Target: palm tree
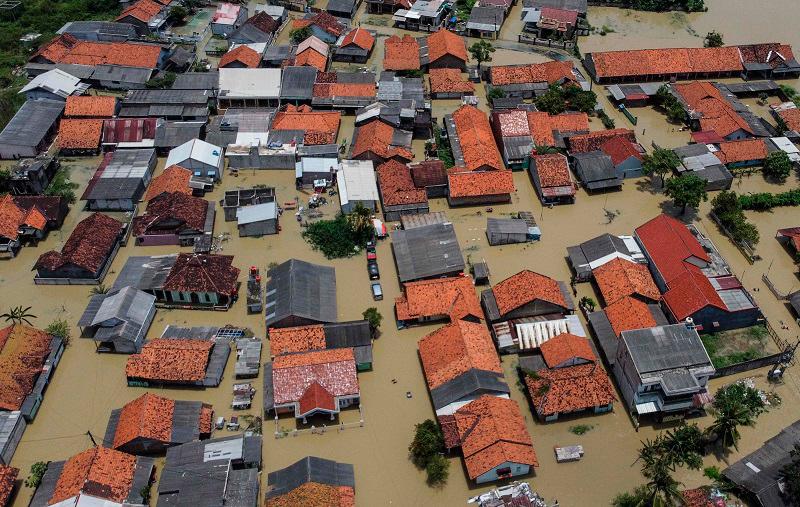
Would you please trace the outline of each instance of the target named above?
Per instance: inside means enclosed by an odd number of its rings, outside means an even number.
[[[89,297],[91,297],[95,295],[100,295],[107,294],[109,290],[104,284],[99,284],[91,289],[89,293]]]
[[[347,219],[351,229],[358,237],[362,236],[365,232],[369,231],[372,226],[372,212],[361,204],[357,204],[354,208],[352,212],[347,215]]]
[[[764,411],[764,404],[756,390],[738,382],[719,389],[714,397],[712,412],[715,416],[715,421],[706,429],[707,433],[721,440],[722,447],[726,449],[732,445],[737,450],[740,437],[738,427],[743,426],[754,426],[755,418]]]
[[[674,430],[668,430],[663,439],[662,448],[669,458],[678,466],[686,466],[691,469],[699,469],[702,465],[702,454],[704,450],[705,444],[703,433],[696,424],[688,425],[685,424]]]
[[[29,319],[34,319],[38,317],[30,313],[31,307],[16,306],[9,309],[9,311],[0,315],[0,318],[4,318],[6,322],[12,322],[12,324],[20,324],[25,323],[29,325],[33,325]]]
[[[648,480],[646,487],[648,493],[647,499],[651,507],[665,507],[674,505],[680,502],[681,496],[679,489],[680,483],[673,478],[674,466],[671,461],[671,458],[663,454],[657,454],[643,464],[642,469],[642,473]]]
[[[540,155],[550,154],[555,153],[560,153],[557,147],[552,146],[535,144],[533,151],[532,149],[533,154]]]

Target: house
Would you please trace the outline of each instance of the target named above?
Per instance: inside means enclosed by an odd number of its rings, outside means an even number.
[[[530,159],[528,171],[538,195],[543,205],[558,204],[571,204],[575,202],[575,184],[570,173],[568,161],[566,157],[558,152],[553,154],[533,155]]]
[[[28,424],[35,419],[42,402],[45,391],[59,363],[65,347],[63,340],[44,331],[25,324],[12,324],[0,330],[3,345],[0,349],[0,364],[5,375],[0,382],[0,412],[18,412]]]
[[[102,294],[95,294],[90,297],[90,301],[77,324],[82,329],[81,337],[94,340],[97,352],[129,353],[136,353],[140,351],[155,314],[155,297],[132,287],[125,287],[120,289],[115,289]]]
[[[790,507],[792,503],[786,496],[783,475],[783,468],[795,461],[792,452],[800,438],[800,421],[797,421],[783,429],[776,435],[765,442],[761,447],[732,464],[722,471],[723,476],[737,486],[737,491],[743,492],[748,499],[756,500],[754,504],[763,507]]]
[[[791,46],[778,43],[763,43],[738,46],[744,72],[748,79],[792,78],[800,75],[800,65],[794,57]]]
[[[495,110],[490,118],[495,138],[502,151],[503,158],[507,166],[512,169],[523,168],[528,164],[528,157],[540,146],[565,148],[564,136],[589,133],[589,123],[588,116],[584,113],[564,113],[552,116],[545,112],[511,109],[509,110]]]
[[[291,327],[322,323],[332,323],[338,320],[336,297],[336,282],[335,271],[333,267],[317,265],[295,259],[291,259],[269,270],[268,274],[269,278],[266,288],[266,328]]]
[[[209,115],[209,102],[216,96],[216,91],[208,88],[200,81],[197,89],[132,89],[128,91],[123,100],[118,116],[122,118],[160,118],[168,120],[197,121],[205,122]],[[209,74],[217,77],[217,72]]]
[[[578,24],[579,13],[575,10],[563,9],[548,7],[523,9],[524,31],[532,34],[538,38],[544,38],[560,40],[571,40],[575,38],[576,28]]]
[[[293,20],[292,25],[292,30],[308,27],[311,29],[313,35],[327,44],[334,44],[339,37],[345,32],[347,27],[338,19],[327,12],[321,11],[313,15],[309,14],[306,18]]]
[[[270,351],[273,358],[280,355],[321,350],[352,348],[358,372],[372,369],[373,359],[372,346],[373,334],[369,322],[363,320],[338,323],[315,324],[295,327],[273,328],[268,329],[268,338],[270,342]]]
[[[159,482],[156,505],[163,507],[167,505],[193,503],[221,505],[233,504],[239,507],[257,507],[260,503],[260,471],[262,463],[262,435],[239,434],[215,439],[189,442],[168,449]]]
[[[659,420],[667,416],[684,414],[698,408],[697,396],[707,393],[707,384],[710,377],[714,375],[715,370],[699,336],[693,327],[683,323],[621,332],[613,371],[628,409],[638,417],[651,414]]]
[[[226,38],[232,34],[237,29],[248,19],[248,12],[247,7],[236,4],[222,2],[218,4],[215,12],[212,16],[209,24],[212,34]]]
[[[26,84],[18,93],[24,94],[28,100],[46,99],[50,100],[63,101],[74,94],[80,95],[86,91],[88,85],[82,83],[80,79],[62,70],[56,68],[38,75]]]
[[[575,307],[566,284],[535,272],[528,270],[524,270],[500,282],[492,288],[481,291],[481,303],[488,321],[493,323],[505,320],[556,314],[560,316],[572,313]]]
[[[413,281],[451,276],[457,276],[464,272],[465,266],[461,251],[452,223],[447,222],[428,225],[405,230],[396,230],[391,232],[392,249],[400,282],[404,283]]]
[[[582,185],[590,192],[600,192],[610,190],[621,190],[623,183],[623,179],[619,176],[610,156],[599,150],[582,153],[577,153],[571,154],[574,171]]]
[[[333,71],[326,73],[318,73],[313,88],[312,106],[344,110],[361,108],[374,102],[376,95],[376,77],[374,73],[368,72],[354,72]]]
[[[126,404],[121,408],[112,410],[105,433],[104,443],[113,449],[135,455],[162,455],[168,448],[189,442],[210,438],[213,426],[213,408],[199,401],[175,400],[159,396],[148,392]]]
[[[159,154],[166,154],[170,150],[175,148],[193,139],[203,137],[206,125],[204,121],[174,121],[159,119],[156,125],[156,132],[154,144]]]
[[[631,262],[646,263],[647,261],[638,244],[632,236],[617,236],[606,233],[575,246],[568,247],[567,250],[569,263],[574,273],[577,282],[584,282],[590,280],[595,269],[614,259],[621,258]]]
[[[785,133],[794,138],[800,137],[800,111],[793,102],[787,102],[771,108],[772,115],[778,122],[779,130],[779,134]]]
[[[270,507],[294,505],[299,505],[311,499],[319,499],[323,502],[332,505],[353,505],[355,501],[355,482],[353,465],[338,462],[313,456],[307,456],[287,467],[269,473],[267,480],[266,506]]]
[[[125,42],[98,42],[78,39],[69,34],[65,33],[57,36],[49,42],[40,47],[29,60],[31,63],[48,64],[66,64],[91,66],[106,65],[143,68],[148,69],[157,69],[162,58],[162,46],[152,44]]]
[[[237,226],[240,237],[259,237],[263,235],[277,234],[279,230],[278,219],[279,216],[277,204],[273,201],[244,207],[237,209]]]
[[[707,182],[705,187],[707,191],[730,189],[734,177],[718,157],[716,153],[711,151],[706,143],[695,143],[673,149],[673,151],[678,157],[681,163],[677,170],[679,174],[693,174]]]
[[[788,228],[778,229],[776,233],[776,239],[782,244],[788,248],[796,259],[800,253],[800,227],[792,227]]]
[[[15,195],[30,195],[37,196],[42,195],[55,174],[60,168],[60,163],[56,157],[42,156],[34,159],[27,158],[19,161],[10,169],[8,184],[11,193]]]
[[[339,61],[357,63],[366,63],[370,56],[375,42],[375,33],[358,27],[339,38],[336,43],[332,60]],[[346,0],[349,4],[352,0]]]
[[[415,228],[429,226],[429,225],[446,224],[450,222],[444,212],[438,211],[440,212],[431,212],[426,214],[414,215],[407,215],[401,216],[401,224],[403,230],[410,230]]]
[[[507,13],[504,6],[486,5],[475,5],[472,9],[466,25],[467,31],[470,37],[497,39],[499,34]]]
[[[757,138],[755,139],[745,139],[720,143],[716,156],[730,169],[763,165],[767,157],[767,147],[764,139]]]
[[[657,303],[661,298],[660,292],[652,278],[646,265],[630,261],[621,257],[617,257],[594,269],[592,275],[606,305],[610,305],[625,297],[635,297],[646,303]]]
[[[390,125],[411,133],[414,139],[430,139],[432,132],[432,124],[431,103],[425,91],[425,84],[423,78],[401,77],[392,72],[382,72],[378,83],[377,100],[356,111],[356,127],[367,123],[377,118]]]
[[[218,105],[219,109],[223,110],[233,107],[275,107],[279,105],[281,86],[281,70],[270,68],[220,68],[219,73],[219,84]]]
[[[259,145],[268,140],[270,133],[270,126],[275,110],[271,108],[228,108],[223,115],[219,115],[211,120],[206,133],[205,141],[221,147],[226,148],[226,155],[231,166],[240,158],[249,159],[249,148],[253,145]],[[238,154],[241,147],[242,155],[233,156],[234,152]]]
[[[336,176],[341,212],[347,214],[351,212],[359,205],[372,211],[377,210],[377,204],[380,198],[378,192],[372,160],[344,160],[340,162]]]
[[[378,166],[377,175],[381,204],[385,221],[398,221],[402,215],[428,213],[429,209],[427,195],[425,189],[416,187],[411,175],[411,170],[406,165],[393,159]]]
[[[80,96],[70,95],[66,99],[64,114],[64,118],[111,118],[116,115],[118,107],[118,99],[113,96]]]
[[[426,37],[420,47],[421,63],[426,69],[435,68],[455,68],[465,72],[468,58],[465,42],[463,38],[448,30],[444,29],[440,29]]]
[[[597,414],[611,411],[616,400],[615,390],[607,374],[597,360],[590,343],[586,338],[564,333],[551,339],[540,346],[540,356],[529,356],[520,361],[520,367],[525,369],[524,380],[531,405],[540,421],[549,422],[557,420],[559,416],[587,411]]]
[[[21,440],[27,426],[25,419],[19,411],[5,411],[0,413],[0,505],[8,505],[7,501],[13,491],[16,474],[11,471],[16,470],[9,467],[14,454]],[[7,484],[9,480],[12,484]]]
[[[264,405],[265,415],[274,410],[276,420],[281,413],[290,412],[305,425],[309,417],[318,414],[330,415],[332,421],[342,409],[360,403],[360,392],[354,355],[352,347],[295,353],[277,356],[272,362],[265,365],[264,392]]]
[[[483,324],[461,320],[457,320],[430,333],[419,341],[418,346],[420,358],[437,417],[453,415],[460,408],[483,395],[505,398],[509,398],[510,390],[504,379],[502,367],[490,335]]]
[[[397,10],[392,17],[396,27],[405,30],[418,30],[430,32],[442,26],[445,20],[446,16],[450,11],[450,5],[443,0],[417,0],[411,7]]]
[[[382,164],[389,161],[408,162],[414,158],[414,154],[411,150],[412,136],[410,132],[395,128],[378,119],[374,119],[369,122],[356,127],[354,131],[350,159],[370,161],[376,165]]]
[[[240,270],[232,265],[233,256],[228,255],[181,253],[149,257],[143,256],[129,257],[115,281],[114,288],[120,288],[129,285],[155,296],[157,306],[168,308],[227,310],[238,297],[238,278]]]
[[[588,10],[588,4],[587,0],[524,0],[523,5],[526,9],[531,8],[541,9],[545,8],[549,8],[574,11],[578,12],[579,16],[585,18]]]
[[[383,67],[385,71],[411,71],[421,69],[420,56],[420,46],[417,40],[408,34],[406,34],[401,37],[397,35],[392,35],[384,41],[384,54]]]
[[[645,329],[669,325],[669,321],[659,305],[646,303],[640,299],[628,296],[622,298],[600,310],[589,313],[588,319],[604,357],[609,366],[613,367],[616,362],[616,355],[619,339],[622,332],[640,329]]]
[[[261,63],[262,55],[250,46],[246,45],[238,45],[237,47],[229,51],[222,56],[219,61],[218,68],[258,68]]]
[[[40,256],[33,268],[38,272],[34,280],[38,284],[99,284],[104,277],[118,249],[125,230],[125,225],[109,216],[98,213],[94,213],[79,222],[64,244],[60,252],[48,251]]]
[[[294,61],[293,65],[298,66],[309,66],[315,68],[321,72],[325,72],[327,69],[329,49],[328,44],[316,37],[312,35],[300,43],[297,47],[295,53]]]
[[[90,181],[81,199],[87,201],[87,209],[95,211],[134,211],[144,194],[146,188],[150,182],[157,160],[155,149],[130,149],[128,150],[119,150],[106,154],[103,160]]]
[[[61,153],[75,155],[90,155],[99,153],[103,126],[103,119],[62,119],[59,125],[57,140],[57,144]]]
[[[525,220],[517,218],[491,218],[487,218],[486,233],[487,239],[490,246],[524,243],[529,242],[529,234],[528,225]]]
[[[434,68],[429,71],[431,98],[436,99],[459,99],[468,95],[474,95],[475,91],[474,83],[470,81],[462,79],[462,74],[458,69],[448,68]]]
[[[761,312],[752,297],[732,273],[712,242],[693,227],[688,227],[675,218],[661,214],[636,229],[635,236],[648,260],[650,269],[657,286],[662,293],[664,308],[675,322],[692,321],[699,332],[714,332],[752,326],[762,319]]]
[[[348,19],[346,20],[352,19],[360,3],[359,1],[353,0],[331,0],[326,7],[326,11],[333,16],[339,18]]]
[[[129,148],[138,149],[153,148],[155,145],[155,139],[159,120],[155,118],[116,118],[103,120],[102,147],[104,151],[111,151],[118,148]]]
[[[9,121],[0,133],[0,159],[9,160],[29,157],[32,158],[47,150],[48,146],[55,136],[58,128],[58,120],[64,110],[65,104],[63,100],[56,101],[52,100],[27,100]]]
[[[538,467],[538,461],[518,403],[510,399],[484,395],[458,409],[453,416],[444,419],[440,418],[447,448],[460,447],[469,479],[478,484],[508,479],[516,476],[529,474],[532,467]]]
[[[192,191],[188,184],[193,173],[189,169],[176,165],[169,165],[160,175],[153,178],[147,190],[145,198],[148,201],[164,193],[181,193],[187,195],[191,195]]]
[[[411,2],[408,0],[367,0],[367,12],[371,14],[392,14],[401,9],[411,9]]]
[[[308,146],[336,144],[341,120],[341,113],[337,111],[315,111],[309,106],[302,106],[296,107],[289,104],[285,109],[276,112],[272,121],[271,129],[281,131],[299,131],[296,142]]]
[[[250,44],[263,43],[270,44],[273,40],[281,25],[283,20],[274,18],[267,12],[261,11],[250,17],[239,27],[235,29],[228,37],[230,44]],[[269,8],[275,6],[265,6]]]
[[[105,42],[124,42],[136,38],[137,34],[135,29],[132,25],[117,23],[109,21],[84,21],[78,20],[65,23],[57,32],[59,34],[68,34],[79,40],[83,40]]]
[[[187,169],[193,172],[193,177],[197,177],[217,182],[221,181],[222,175],[224,168],[224,161],[222,148],[198,139],[193,139],[171,150],[168,155],[166,162],[166,166],[178,165]]]
[[[168,27],[169,15],[169,2],[162,2],[154,0],[138,0],[130,6],[124,9],[120,15],[115,20],[115,22],[132,25],[139,36],[157,35]]]
[[[117,65],[98,65],[93,68],[90,67],[92,73],[90,78],[86,78],[88,82],[99,88],[115,90],[122,90],[145,89],[147,84],[154,76],[154,69],[139,67],[133,67]],[[181,55],[176,50],[166,61],[164,66],[176,70],[173,60]],[[183,65],[188,66],[188,63]]]
[[[428,198],[442,197],[446,196],[448,179],[444,162],[437,159],[428,159],[428,160],[407,164],[414,182],[414,186],[418,188],[424,188],[427,194]]]
[[[136,239],[136,244],[141,246],[168,245],[193,246],[199,237],[212,235],[215,215],[215,206],[213,202],[181,192],[163,192],[148,201],[145,213],[133,218],[131,226],[132,234]]]
[[[567,61],[552,61],[536,64],[508,65],[491,66],[488,70],[488,76],[491,87],[501,89],[508,97],[531,98],[546,93],[550,85],[569,86],[578,84],[578,75],[571,62]]]
[[[642,165],[643,159],[644,149],[637,143],[632,142],[624,136],[615,136],[600,145],[600,150],[611,158],[612,163],[619,177],[623,179],[640,177],[644,174]]]
[[[10,504],[10,501],[13,495],[16,484],[16,480],[19,472],[19,468],[14,468],[9,466],[0,464],[0,505],[4,506]]]
[[[50,461],[39,485],[36,489],[30,502],[31,507],[45,507],[63,502],[74,505],[89,503],[101,503],[109,507],[119,507],[132,504],[142,504],[146,502],[144,495],[154,480],[155,464],[152,458],[134,456],[101,446],[96,446],[72,456],[65,461]]]
[[[0,198],[0,217],[4,217],[0,225],[0,255],[14,258],[24,243],[34,244],[45,238],[49,231],[60,227],[68,211],[67,199],[55,196],[13,196],[7,194]]]
[[[402,283],[402,295],[395,299],[395,315],[399,326],[405,327],[409,325],[441,321],[455,322],[459,320],[465,320],[479,323],[483,318],[483,313],[474,288],[472,281],[469,277],[450,277]]]
[[[515,192],[512,172],[508,170],[486,171],[460,171],[458,167],[448,172],[448,189],[447,198],[449,206],[479,206],[497,203],[507,203],[511,201],[511,193]]]
[[[316,157],[306,156],[301,158],[296,164],[296,182],[299,186],[318,188],[332,186],[335,176],[339,163],[338,157]]]
[[[729,141],[754,137],[769,137],[769,133],[758,116],[751,112],[747,106],[741,102],[727,86],[721,83],[703,82],[693,82],[670,85],[670,91],[677,98],[679,103],[684,107],[689,126],[696,131],[713,133]]]
[[[504,169],[504,165],[495,141],[489,121],[485,113],[470,105],[462,105],[451,115],[445,115],[445,125],[455,161],[456,167],[462,167],[469,171],[496,171]]]

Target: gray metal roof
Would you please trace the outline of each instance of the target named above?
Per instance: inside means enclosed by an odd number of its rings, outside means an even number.
[[[291,66],[283,68],[281,87],[280,98],[284,100],[310,100],[313,96],[313,90],[318,70],[310,66]]]
[[[565,10],[571,10],[576,11],[582,14],[586,14],[588,6],[587,0],[523,0],[523,6],[527,8],[532,7],[548,7]]]
[[[270,43],[273,37],[273,34],[262,31],[258,27],[251,23],[245,23],[234,31],[231,36],[234,40],[247,42],[248,43]]]
[[[494,6],[474,6],[470,14],[467,24],[467,28],[490,32],[499,32],[505,18],[505,8]]]
[[[286,494],[306,483],[311,482],[333,486],[346,486],[355,488],[354,470],[353,465],[334,461],[313,456],[308,456],[285,468],[269,473],[267,481],[268,489],[266,495],[268,499]]]
[[[79,39],[89,40],[99,36],[102,41],[104,36],[115,36],[115,39],[120,38],[133,39],[137,37],[136,31],[133,25],[125,23],[120,23],[108,21],[69,21],[56,32],[59,34],[67,33],[74,36]]]
[[[190,72],[178,74],[171,88],[174,90],[218,90],[219,75],[217,70],[211,70],[207,72]]]
[[[114,81],[129,84],[145,84],[151,77],[153,73],[152,69],[137,67],[132,67],[113,65],[102,64],[96,66],[91,79],[105,81]]]
[[[185,143],[193,139],[201,137],[202,130],[205,124],[203,122],[181,121],[167,121],[159,120],[156,130],[154,143],[156,147],[172,149]]]
[[[592,151],[594,152],[572,154],[574,161],[575,172],[583,184],[591,190],[620,186],[623,184],[622,179],[617,176],[616,171],[610,156],[600,151]]]
[[[431,396],[435,409],[439,409],[468,396],[478,395],[486,393],[502,393],[509,394],[510,390],[502,374],[495,372],[476,369],[474,368],[439,386],[431,391]]]
[[[135,341],[140,337],[143,326],[149,324],[148,319],[155,305],[155,297],[151,295],[132,287],[123,287],[125,288],[112,290],[105,294],[99,294],[92,296],[86,309],[78,322],[79,327],[101,326],[93,336],[94,341],[105,341],[120,340]]]
[[[443,223],[448,223],[449,221],[444,212],[431,212],[431,213],[408,215],[401,215],[401,222],[403,229],[407,230],[420,227]]]
[[[350,13],[352,14],[356,3],[355,0],[329,0],[327,4],[326,10],[329,12]]]
[[[10,412],[4,411],[0,413],[0,464],[9,465],[24,431],[25,431],[26,425],[23,415],[18,411]]]
[[[86,200],[102,200],[129,199],[134,201],[138,201],[144,191],[144,183],[142,178],[98,178],[86,196]]]
[[[171,255],[153,256],[135,256],[129,257],[116,279],[112,288],[117,289],[127,286],[131,286],[141,290],[151,290],[162,287],[172,267],[175,263],[177,259],[177,254],[169,254]]]
[[[404,282],[443,275],[464,270],[465,265],[452,223],[440,223],[404,230],[399,230],[391,233],[392,247],[400,281]]]
[[[372,337],[369,322],[365,320],[336,323],[331,323],[323,325],[326,343],[326,348],[338,348],[353,347],[371,345],[372,341]]]
[[[295,259],[291,259],[270,270],[266,291],[266,323],[268,327],[290,316],[296,316],[319,322],[337,322],[336,282],[335,269],[329,266],[322,266]]]
[[[203,88],[201,89],[152,89],[130,90],[124,99],[123,103],[127,105],[147,105],[158,104],[183,105],[187,104],[202,105],[207,105],[208,101],[213,97],[209,89]]]
[[[670,325],[622,332],[621,336],[639,373],[643,374],[681,368],[710,366],[711,362],[696,330],[689,329],[683,324]]]
[[[520,234],[527,235],[528,230],[528,226],[525,220],[519,219],[487,218],[487,225],[486,227],[487,235],[496,234]]]
[[[590,263],[598,260],[606,256],[618,253],[628,256],[632,255],[623,239],[611,234],[605,233],[582,243],[578,245],[586,260]]]
[[[25,102],[0,133],[0,145],[32,147],[38,146],[49,132],[64,110],[66,102],[41,99],[39,100],[29,100]]]

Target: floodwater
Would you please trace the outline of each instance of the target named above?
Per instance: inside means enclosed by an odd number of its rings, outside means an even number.
[[[388,239],[377,246],[385,299],[373,303],[363,257],[328,261],[302,241],[299,226],[289,210],[281,222],[281,233],[261,238],[238,238],[233,223],[226,223],[219,212],[214,234],[231,233],[221,253],[235,255],[235,263],[242,271],[242,283],[249,265],[265,268],[293,257],[336,267],[339,320],[358,319],[365,308],[375,305],[384,316],[383,332],[374,347],[374,371],[360,374],[364,426],[275,439],[275,421],[264,421],[264,472],[269,472],[310,454],[355,464],[358,506],[462,506],[468,497],[490,488],[469,485],[460,458],[452,456],[449,481],[443,488],[429,488],[406,456],[414,425],[434,415],[418,359],[416,342],[438,325],[423,326],[399,331],[394,327],[393,300],[400,292]],[[511,204],[494,206],[493,216],[532,210],[543,232],[542,242],[489,248],[485,235],[486,212],[483,207],[450,209],[444,200],[432,200],[430,209],[445,211],[454,224],[465,257],[488,262],[494,284],[526,267],[564,281],[570,278],[565,248],[604,232],[624,234],[663,210],[675,212],[647,180],[627,180],[622,192],[590,196],[580,191],[575,205],[547,208],[540,206],[526,173],[514,173],[517,190]],[[661,429],[643,425],[638,434],[620,403],[611,414],[571,418],[546,425],[536,422],[516,381],[514,356],[501,357],[513,398],[520,403],[541,465],[529,480],[536,491],[566,507],[604,505],[617,493],[643,482],[635,458],[641,440],[652,437]],[[124,372],[125,356],[95,354],[93,342],[74,338],[54,376],[36,420],[28,428],[12,462],[25,474],[34,461],[63,459],[90,446],[87,430],[101,440],[109,413],[147,390],[127,387]],[[701,44],[695,35],[715,28],[725,33],[727,42],[753,42],[774,38],[800,45],[789,19],[773,27],[773,21],[795,13],[788,0],[758,3],[741,0],[709,0],[710,13],[686,15],[687,23],[676,25],[674,20],[685,15],[634,13],[612,9],[590,9],[591,24],[605,24],[618,30],[604,37],[593,35],[580,41],[582,51]],[[782,338],[793,342],[800,331],[786,307],[766,287],[760,278],[766,271],[782,291],[800,288],[793,261],[773,237],[777,228],[799,225],[797,209],[777,209],[771,213],[748,213],[763,238],[757,250],[763,259],[752,266],[708,219],[709,202],[692,219],[716,244],[747,288],[759,288],[753,295]],[[88,214],[76,203],[62,228],[37,247],[25,247],[16,259],[0,262],[0,279],[6,295],[0,306],[30,305],[40,328],[56,318],[65,318],[74,329],[88,299],[89,286],[35,286],[31,269],[41,252],[60,248],[78,221]],[[799,371],[790,369],[783,385],[772,387],[785,403],[760,417],[755,428],[743,428],[740,450],[728,456],[733,462],[800,417]],[[234,325],[251,327],[259,337],[265,334],[262,315],[247,315],[243,300],[226,312],[159,310],[148,337],[157,337],[166,325]],[[217,201],[225,189],[263,184],[276,187],[279,203],[308,196],[294,190],[294,178],[290,171],[242,171],[237,178],[225,174],[222,186],[207,197]],[[688,132],[673,132],[662,115],[647,109],[636,109],[640,122],[636,129],[644,145],[654,141],[669,147],[687,142]],[[230,417],[233,356],[221,387],[203,390],[165,389],[154,392],[174,398],[211,402],[219,415]],[[135,247],[132,243],[120,250],[104,283],[110,286],[128,256],[183,251],[177,247]],[[794,174],[782,188],[754,176],[734,182],[737,192],[774,191],[800,186]],[[98,158],[65,160],[82,192],[98,161]],[[553,446],[583,444],[586,454],[579,463],[555,464]],[[536,62],[545,59],[540,54],[497,50],[493,64]],[[704,484],[700,473],[680,470],[676,475],[688,488]],[[434,116],[440,119],[460,105],[456,101],[434,101]],[[338,142],[351,139],[354,117],[345,117]],[[26,506],[33,491],[21,485],[13,506]],[[377,70],[383,51],[382,36],[367,67]],[[261,378],[253,380],[258,390],[252,410],[238,413],[260,414]],[[580,437],[567,431],[573,424],[591,424],[593,429]],[[590,284],[581,284],[576,298],[594,295]],[[348,411],[341,417],[345,423],[359,419],[356,411]],[[766,369],[751,373],[763,388]],[[280,418],[279,428],[295,427],[293,419]],[[334,203],[320,209],[329,217],[337,211]],[[414,152],[421,158],[423,142],[415,141]],[[619,127],[627,126],[624,118],[612,111]],[[705,465],[726,465],[709,456]],[[734,379],[713,380],[712,389]],[[389,27],[375,27],[384,35],[393,32]],[[696,419],[701,426],[708,425],[711,417]],[[592,119],[592,129],[602,129],[598,120]],[[607,210],[617,215],[609,224]],[[481,108],[486,106],[480,86]]]

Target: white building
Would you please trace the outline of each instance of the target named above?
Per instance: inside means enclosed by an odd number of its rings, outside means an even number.
[[[372,161],[352,160],[345,160],[340,163],[336,176],[342,213],[349,213],[359,204],[372,211],[376,211],[379,198],[375,173]]]
[[[220,181],[224,167],[224,161],[222,148],[198,139],[193,139],[171,150],[168,155],[166,163],[166,167],[173,165],[178,165],[193,171],[193,177],[207,178],[213,181]]]
[[[220,68],[219,73],[219,82],[218,105],[219,109],[223,110],[233,107],[278,107],[281,87],[282,70],[277,68]]]

